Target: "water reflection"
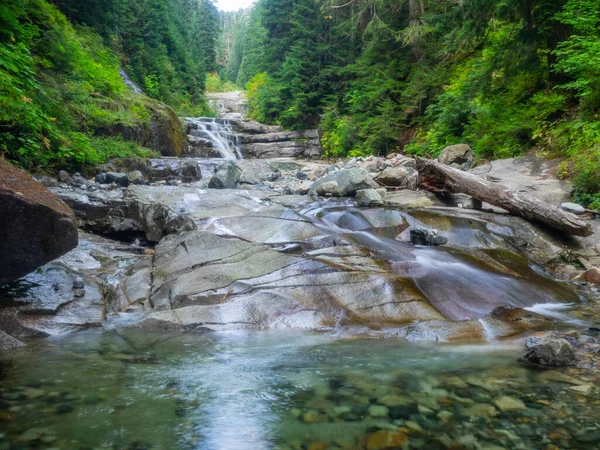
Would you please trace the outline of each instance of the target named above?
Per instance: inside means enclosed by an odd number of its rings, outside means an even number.
[[[267,332],[240,331],[202,335],[153,335],[137,333],[81,333],[0,355],[6,376],[0,388],[0,448],[127,449],[280,449],[363,448],[549,448],[597,448],[600,437],[595,418],[600,411],[597,375],[578,371],[539,371],[518,365],[516,344],[500,346],[418,346],[379,340],[337,340],[330,334],[273,331]]]

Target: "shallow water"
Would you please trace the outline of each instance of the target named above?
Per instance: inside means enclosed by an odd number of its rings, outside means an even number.
[[[15,449],[262,449],[393,448],[516,449],[597,448],[600,444],[600,400],[597,376],[580,371],[542,371],[518,365],[519,350],[516,346],[423,346],[383,340],[341,340],[330,334],[283,331],[241,331],[224,333],[164,335],[108,331],[78,333],[59,339],[47,339],[29,347],[0,354],[0,449]]]

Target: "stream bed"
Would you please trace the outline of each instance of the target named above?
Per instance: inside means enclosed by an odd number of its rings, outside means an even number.
[[[516,363],[521,347],[516,343],[482,345],[417,344],[381,339],[340,339],[336,334],[285,330],[258,331],[240,330],[211,333],[168,334],[107,330],[83,332],[40,341],[35,345],[0,354],[0,449],[363,449],[596,449],[600,444],[600,400],[597,373],[574,370],[539,370]]]

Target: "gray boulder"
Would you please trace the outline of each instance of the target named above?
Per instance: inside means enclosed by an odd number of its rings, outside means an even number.
[[[127,176],[131,184],[142,185],[146,183],[143,175],[141,171],[137,170],[135,170],[128,173]]]
[[[417,186],[418,178],[418,171],[413,167],[388,167],[376,176],[375,181],[381,185],[386,186],[401,186],[413,189]]]
[[[77,225],[74,214],[68,206],[39,183],[32,180],[29,175],[0,158],[0,224],[0,284],[8,283],[34,270],[40,266],[66,253],[78,244]]]
[[[234,189],[240,180],[242,172],[233,161],[225,161],[218,166],[215,173],[212,177],[209,183],[209,188],[222,189]]]
[[[318,180],[311,186],[310,193],[320,195],[330,194],[337,197],[355,196],[357,191],[363,189],[375,188],[379,186],[365,170],[357,168],[351,168],[333,172]]]
[[[470,172],[487,180],[507,187],[511,192],[529,195],[557,206],[564,202],[569,202],[572,195],[573,187],[570,182],[557,179],[556,174],[561,163],[560,159],[548,160],[530,154],[522,157],[491,161],[490,163],[472,168]]]
[[[448,238],[439,235],[437,229],[429,229],[421,227],[415,227],[410,229],[410,242],[414,245],[434,246],[443,245],[448,243]]]
[[[181,181],[184,183],[189,183],[200,180],[202,178],[200,169],[195,161],[191,160],[183,160],[180,168],[179,169],[177,174],[181,177]]]
[[[25,346],[25,344],[2,331],[1,329],[0,331],[0,350],[6,350],[19,347]]]
[[[570,366],[575,364],[575,351],[570,343],[566,339],[550,335],[542,337],[531,337],[527,339],[526,345],[528,349],[522,359],[527,362],[539,365],[550,366]]]
[[[577,215],[581,215],[585,213],[585,208],[582,206],[578,204],[570,202],[565,202],[560,205],[561,209],[565,210],[566,211]]]
[[[357,204],[360,206],[380,206],[384,205],[384,200],[385,190],[383,197],[380,190],[372,189],[363,189],[357,191],[356,196]]]
[[[438,158],[438,162],[448,165],[456,165],[460,166],[465,169],[470,167],[474,159],[474,155],[469,145],[463,144],[458,144],[454,145],[450,145],[443,149]]]

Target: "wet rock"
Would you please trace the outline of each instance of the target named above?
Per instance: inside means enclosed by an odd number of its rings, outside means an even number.
[[[522,400],[515,398],[506,396],[502,396],[494,399],[492,403],[501,411],[503,412],[517,410],[522,410],[526,409],[526,406]]]
[[[183,160],[180,166],[177,171],[177,175],[181,177],[181,181],[184,183],[191,183],[199,180],[202,178],[201,171],[198,165],[195,161],[191,160]]]
[[[592,267],[576,278],[579,281],[584,281],[590,283],[596,284],[600,284],[600,269],[597,267]]]
[[[439,235],[437,229],[428,229],[420,227],[415,227],[410,229],[410,241],[413,245],[436,246],[443,245],[448,243],[448,238]]]
[[[242,172],[233,161],[225,161],[218,166],[215,173],[212,177],[209,183],[209,188],[222,189],[234,189],[240,180]]]
[[[0,350],[6,350],[19,347],[25,346],[26,345],[22,342],[16,339],[4,332],[4,331],[0,330]]]
[[[535,364],[547,366],[570,366],[575,364],[575,352],[572,346],[566,339],[550,335],[541,337],[529,337],[526,344],[528,350],[522,357],[524,361]]]
[[[38,267],[64,254],[76,246],[78,241],[77,226],[73,212],[66,204],[27,174],[0,158],[0,209],[2,213],[0,220],[0,285],[14,280],[34,270]]]
[[[385,191],[381,192],[375,189],[361,189],[356,192],[356,201],[359,206],[380,206],[384,205],[384,200]],[[380,194],[384,194],[383,196]]]
[[[83,289],[85,285],[85,281],[82,277],[78,276],[77,276],[73,278],[73,282],[72,284],[74,289]]]
[[[426,191],[401,190],[397,191],[391,191],[387,193],[386,198],[387,203],[392,206],[415,207],[427,207],[435,205],[441,206],[443,204],[437,200],[433,194]]]
[[[472,406],[468,409],[469,415],[484,418],[495,417],[498,413],[494,406],[486,403],[480,403]]]
[[[379,187],[365,170],[356,168],[351,168],[333,172],[318,180],[311,186],[310,193],[321,195],[329,193],[333,196],[337,197],[354,196],[358,190]],[[321,188],[322,185],[327,183],[327,188]]]
[[[389,412],[388,408],[386,406],[378,405],[370,405],[368,409],[368,413],[370,416],[375,418],[386,417],[388,416]]]
[[[296,173],[296,177],[300,180],[308,180],[308,175],[307,173],[302,171],[299,171]]]
[[[316,411],[306,411],[302,416],[302,418],[303,422],[308,423],[312,423],[323,422],[327,420],[325,416]]]
[[[454,145],[451,145],[444,148],[438,157],[438,161],[443,164],[450,165],[457,165],[465,169],[470,167],[474,159],[474,155],[469,145],[463,144],[458,144]]]
[[[560,205],[561,209],[566,210],[564,211],[570,212],[577,215],[581,215],[585,213],[585,208],[582,206],[578,204],[570,202],[565,202]]]
[[[381,430],[369,435],[366,446],[367,450],[381,450],[388,449],[401,448],[410,440],[406,434],[389,430]]]

